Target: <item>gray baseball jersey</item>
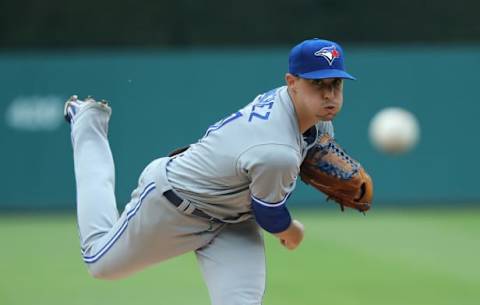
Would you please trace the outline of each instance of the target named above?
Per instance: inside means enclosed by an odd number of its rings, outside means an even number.
[[[283,86],[258,96],[245,107],[208,128],[203,138],[193,145],[186,151],[170,161],[167,167],[167,177],[174,189],[198,208],[217,218],[233,222],[244,220],[249,217],[251,196],[268,203],[282,202],[294,188],[299,169],[309,147],[314,141],[319,133],[329,133],[333,138],[333,127],[331,121],[318,123],[311,131],[310,141],[300,133],[295,110],[286,86]]]

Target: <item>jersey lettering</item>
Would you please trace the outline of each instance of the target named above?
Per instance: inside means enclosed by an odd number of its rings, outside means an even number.
[[[207,137],[210,133],[211,132],[219,129],[228,123],[233,121],[243,116],[243,114],[239,111],[237,111],[237,112],[225,118],[210,126],[207,130],[204,136],[205,137]]]
[[[264,120],[268,120],[270,113],[270,111],[268,111],[263,114],[256,112],[255,113],[253,108],[252,111],[249,117],[249,122],[251,122],[254,117]]]
[[[251,112],[248,121],[250,122],[255,118],[261,119],[264,120],[268,120],[269,116],[271,112],[269,111],[271,110],[273,106],[276,93],[275,89],[264,94],[259,97],[257,102],[252,105]]]
[[[274,104],[274,100],[276,95],[277,89],[274,89],[263,94],[258,97],[257,101],[252,104],[251,111],[249,117],[248,122],[250,122],[255,118],[263,120],[268,120],[269,117]],[[210,133],[217,130],[221,128],[227,124],[243,116],[243,114],[241,111],[237,111],[237,112],[225,118],[210,126],[207,130],[203,138],[207,137]]]

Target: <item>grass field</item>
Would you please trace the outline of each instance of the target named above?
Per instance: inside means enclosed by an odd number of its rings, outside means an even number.
[[[345,305],[480,305],[480,210],[471,209],[458,211],[451,210],[397,211],[385,210],[373,211],[365,217],[355,212],[339,213],[329,211],[298,211],[293,213],[306,225],[306,239],[298,250],[290,252],[281,247],[274,238],[267,236],[268,276],[264,305],[308,305],[312,304]],[[90,279],[80,258],[75,219],[74,215],[0,215],[0,305],[106,305],[141,304],[196,305],[209,304],[209,298],[194,257],[190,254],[168,261],[124,280],[110,282]]]

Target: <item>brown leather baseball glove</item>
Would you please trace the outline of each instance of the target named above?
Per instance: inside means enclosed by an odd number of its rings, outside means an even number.
[[[356,209],[362,213],[370,209],[373,195],[373,184],[372,180],[361,165],[347,154],[327,133],[320,137],[315,146],[310,149],[301,166],[300,173],[301,180],[327,195],[327,200],[332,199],[339,203],[343,212],[345,206]]]

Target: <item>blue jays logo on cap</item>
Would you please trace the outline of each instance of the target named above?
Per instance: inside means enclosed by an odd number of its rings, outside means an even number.
[[[344,64],[344,57],[342,48],[338,43],[331,41],[316,38],[303,41],[291,49],[289,60],[289,73],[305,79],[316,79],[335,78],[356,79],[346,71]]]
[[[328,62],[330,66],[331,66],[334,60],[340,57],[340,52],[336,50],[335,46],[333,45],[331,46],[322,48],[314,53],[315,56],[321,56],[325,58]]]

